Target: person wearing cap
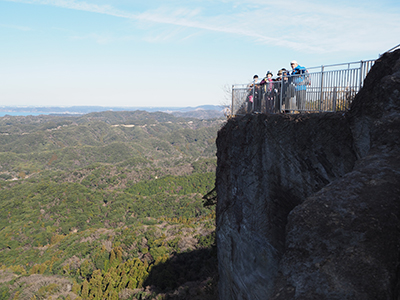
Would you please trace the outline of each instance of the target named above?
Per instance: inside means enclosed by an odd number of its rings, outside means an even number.
[[[306,86],[305,79],[304,75],[306,71],[306,68],[301,66],[297,63],[298,62],[294,60],[290,62],[290,64],[292,69],[291,76],[291,81],[295,86],[296,103],[296,107],[297,109],[302,108],[300,107],[304,105],[304,102],[306,98]]]
[[[269,71],[267,71],[267,73],[265,77],[264,77],[260,83],[261,84],[259,85],[264,87],[264,91],[267,91],[268,87],[272,89],[272,84],[267,85],[269,84],[266,83],[271,83],[273,81],[272,78],[273,74]]]
[[[275,81],[282,81],[282,80],[287,82],[288,81],[288,77],[289,73],[285,68],[281,68],[283,69],[278,70],[277,75],[277,79],[276,77]]]

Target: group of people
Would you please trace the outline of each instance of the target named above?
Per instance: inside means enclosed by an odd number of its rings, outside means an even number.
[[[278,113],[282,107],[280,106],[281,94],[282,92],[283,105],[286,106],[285,110],[289,110],[289,100],[295,97],[296,107],[300,107],[301,104],[306,95],[306,82],[304,74],[307,72],[306,68],[301,66],[295,61],[291,61],[290,63],[292,70],[291,72],[284,68],[280,69],[277,73],[277,77],[273,78],[272,72],[268,71],[263,79],[259,82],[258,74],[253,76],[253,81],[248,86],[248,93],[246,101],[247,111],[274,113]]]

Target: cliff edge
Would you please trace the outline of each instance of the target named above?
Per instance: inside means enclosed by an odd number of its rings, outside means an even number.
[[[218,195],[216,232],[219,264],[219,296],[223,299],[399,299],[400,255],[400,50],[382,55],[377,61],[366,78],[363,89],[357,94],[348,113],[301,114],[297,115],[249,115],[232,119],[220,130],[217,141],[217,153],[218,161],[216,187]]]

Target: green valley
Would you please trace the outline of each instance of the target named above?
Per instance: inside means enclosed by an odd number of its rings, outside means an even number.
[[[0,117],[0,299],[216,299],[217,267],[215,243],[215,213],[213,208],[204,207],[203,195],[214,188],[216,160],[215,138],[225,119],[202,119],[177,117],[161,112],[150,113],[142,111],[118,112],[109,111],[81,116],[55,116],[47,115],[20,117]]]

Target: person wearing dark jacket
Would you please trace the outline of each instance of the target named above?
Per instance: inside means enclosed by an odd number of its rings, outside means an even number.
[[[283,68],[278,71],[275,85],[276,93],[275,106],[275,110],[277,113],[281,110],[283,111],[285,107],[287,107],[286,103],[288,100],[287,101],[288,96],[289,72],[284,68]]]
[[[260,86],[258,82],[259,76],[258,78],[258,74],[253,76],[253,81],[248,85],[248,89],[247,104],[248,102],[247,109],[247,113],[251,112],[252,111],[256,112],[260,112],[261,108],[261,98],[260,100],[261,95]]]
[[[263,92],[263,97],[265,104],[266,108],[266,112],[270,113],[274,112],[274,85],[272,78],[273,74],[269,71],[268,71],[265,78],[260,82],[260,85]]]

